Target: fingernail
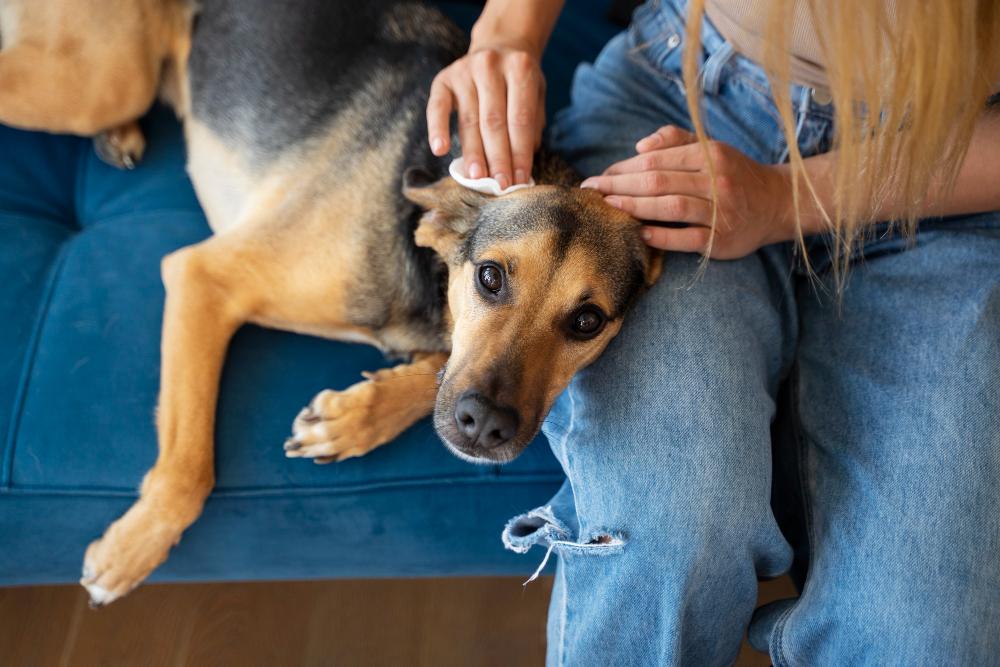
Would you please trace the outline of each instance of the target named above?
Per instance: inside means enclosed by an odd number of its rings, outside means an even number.
[[[468,176],[473,179],[478,179],[483,177],[483,170],[481,166],[478,162],[473,162],[468,165],[467,170]]]
[[[641,238],[645,241],[649,241],[652,239],[653,235],[652,231],[645,227],[641,229]]]
[[[517,169],[515,172],[515,182],[519,184],[526,184],[528,181],[525,170],[521,169]]]
[[[584,180],[580,185],[581,188],[588,188],[597,189],[597,184],[598,182],[596,178],[591,177]]]
[[[636,145],[637,150],[641,150],[658,147],[662,142],[662,137],[658,134],[655,133],[640,140]]]
[[[620,197],[612,195],[613,196],[608,196],[604,198],[608,204],[617,208],[621,208],[622,201]]]
[[[434,154],[438,154],[442,152],[444,148],[444,141],[441,137],[436,137],[432,139],[431,144],[432,151]]]
[[[497,173],[494,177],[498,184],[501,190],[506,189],[510,185],[508,177],[502,173]]]

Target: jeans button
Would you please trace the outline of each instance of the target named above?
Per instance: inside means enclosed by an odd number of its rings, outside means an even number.
[[[825,88],[811,88],[811,97],[815,103],[821,106],[826,106],[832,103],[833,100],[831,92]]]
[[[671,49],[676,48],[681,42],[681,37],[676,33],[672,33],[668,38],[666,42],[667,46]]]

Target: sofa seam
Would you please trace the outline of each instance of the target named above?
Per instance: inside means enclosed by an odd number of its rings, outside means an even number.
[[[118,222],[120,220],[139,220],[149,217],[156,217],[168,213],[190,215],[198,218],[203,221],[205,220],[203,212],[197,209],[185,208],[166,207],[139,211],[134,211],[115,214],[108,217],[98,218],[87,224],[82,233],[86,233],[88,230],[101,227]]]
[[[493,476],[429,477],[345,485],[336,487],[322,486],[276,487],[238,487],[213,491],[210,498],[223,499],[258,498],[324,495],[345,495],[371,491],[391,490],[424,486],[498,484],[515,483],[519,484],[556,483],[564,480],[563,474],[538,474],[500,477]],[[6,496],[82,496],[98,498],[138,498],[138,490],[133,488],[69,487],[21,486],[6,488]]]
[[[65,262],[68,240],[64,240],[52,264],[42,301],[29,339],[11,413],[11,419],[6,438],[3,465],[0,475],[0,491],[9,492],[13,487],[12,479],[17,437],[20,429],[24,406],[36,360],[43,329],[46,322],[54,293]]]

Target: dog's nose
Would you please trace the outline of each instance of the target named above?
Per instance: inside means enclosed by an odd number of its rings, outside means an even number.
[[[468,439],[471,446],[478,445],[488,450],[501,446],[516,436],[519,424],[519,417],[516,411],[509,407],[498,405],[490,399],[477,392],[467,391],[459,399],[456,405],[455,418],[457,429]]]

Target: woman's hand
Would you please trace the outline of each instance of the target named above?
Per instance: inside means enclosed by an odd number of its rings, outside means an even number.
[[[712,209],[711,179],[704,150],[693,134],[673,126],[665,126],[636,144],[638,155],[610,166],[602,175],[586,179],[581,185],[601,191],[608,203],[642,220],[687,223],[684,227],[643,226],[643,237],[649,245],[666,250],[703,253],[717,259],[735,259],[743,257],[768,244],[796,238],[791,185],[787,167],[783,165],[764,165],[753,160],[729,145],[714,141],[709,142],[708,154],[714,165],[718,208],[715,238],[711,239]]]
[[[429,142],[433,153],[438,156],[445,155],[450,149],[449,119],[452,111],[457,111],[459,133],[467,176],[474,178],[492,176],[503,189],[512,184],[526,183],[530,178],[534,152],[540,144],[545,115],[544,110],[545,83],[538,58],[526,48],[510,47],[483,47],[469,53],[439,73],[432,84],[427,110]]]

